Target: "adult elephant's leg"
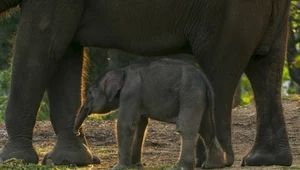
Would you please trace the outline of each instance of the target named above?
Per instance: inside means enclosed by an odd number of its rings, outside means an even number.
[[[234,161],[234,154],[232,149],[231,138],[231,115],[233,95],[237,84],[238,84],[239,79],[243,72],[243,68],[246,67],[247,62],[247,58],[237,57],[234,55],[238,55],[240,53],[246,55],[240,51],[233,55],[229,55],[225,57],[220,54],[216,54],[215,58],[202,58],[199,63],[209,80],[214,90],[215,98],[215,113],[214,111],[216,128],[217,137],[222,148],[224,152],[224,157],[226,166],[231,166]],[[198,149],[197,155],[203,160],[203,157],[201,157],[201,153]],[[197,148],[204,148],[202,147],[198,147],[202,144],[199,140]],[[202,162],[197,162],[198,167]],[[238,63],[239,67],[233,65]],[[206,62],[208,64],[202,64]]]
[[[13,59],[13,65],[11,81],[11,89],[5,116],[5,121],[9,139],[6,145],[0,152],[0,160],[6,160],[10,158],[17,158],[22,159],[26,162],[37,163],[38,159],[37,155],[32,146],[32,138],[33,130],[36,120],[36,116],[42,97],[50,78],[71,41],[78,25],[83,8],[83,1],[78,1],[67,4],[66,0],[54,1],[38,1],[28,0],[22,2],[22,15],[18,31]],[[59,4],[63,4],[64,10],[62,8]],[[68,17],[68,22],[65,21]]]
[[[257,112],[257,128],[256,139],[253,147],[247,155],[243,158],[242,165],[247,166],[276,165],[283,165],[288,166],[292,164],[292,156],[288,140],[281,101],[281,91],[282,75],[286,48],[287,27],[283,27],[278,36],[274,41],[269,52],[266,56],[253,56],[246,69],[246,73],[251,83],[254,93]]]
[[[0,152],[0,160],[1,162],[11,158],[17,158],[22,160],[27,163],[38,163],[38,156],[32,145],[32,141],[33,129],[35,125],[37,113],[47,82],[48,71],[43,62],[43,59],[33,52],[42,52],[38,49],[33,49],[30,45],[40,45],[36,43],[24,42],[22,39],[30,38],[26,34],[30,35],[30,32],[24,32],[20,31],[17,36],[16,41],[15,49],[13,57],[13,61],[11,81],[11,85],[7,107],[5,113],[5,123],[8,134],[8,141],[4,147]]]
[[[214,116],[209,107],[214,107],[210,106],[205,109],[201,123],[199,131],[200,136],[201,136],[204,143],[206,147],[206,152],[205,152],[201,154],[199,158],[197,157],[197,162],[196,166],[199,167],[212,169],[210,168],[220,168],[225,166],[224,153],[217,139],[216,134],[215,127]],[[202,162],[198,161],[200,157],[200,159]],[[197,152],[201,151],[202,150],[197,150]],[[199,140],[198,142],[198,147],[199,145]]]
[[[49,99],[50,109],[50,116],[51,120],[54,130],[57,135],[57,141],[55,146],[53,150],[44,157],[43,163],[52,162],[55,164],[72,164],[83,165],[92,163],[91,153],[85,144],[84,146],[83,143],[86,143],[84,136],[78,136],[78,138],[74,135],[73,128],[75,118],[77,111],[81,104],[81,83],[82,77],[83,55],[83,47],[75,43],[71,43],[60,62],[60,65],[56,69],[50,81],[49,85],[47,89]]]
[[[231,115],[233,95],[235,90],[235,88],[238,82],[239,76],[234,77],[236,76],[232,76],[231,77],[229,72],[223,74],[225,71],[223,73],[219,72],[214,74],[210,79],[210,80],[215,92],[215,115],[216,129],[217,137],[221,146],[223,149],[224,153],[224,157],[226,166],[230,166],[233,164],[234,160],[234,154],[232,149],[231,138]],[[243,74],[241,70],[239,75]],[[212,156],[213,158],[213,155],[209,155]]]
[[[207,154],[206,150],[206,146],[204,142],[202,137],[200,136],[198,136],[198,138],[196,142],[196,167],[201,167],[205,161],[207,157],[206,154],[207,156],[206,152]]]

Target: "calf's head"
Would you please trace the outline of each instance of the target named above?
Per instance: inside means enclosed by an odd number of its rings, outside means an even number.
[[[86,117],[92,113],[107,113],[118,108],[119,106],[119,99],[118,95],[122,88],[124,83],[124,71],[122,70],[114,70],[116,71],[112,71],[108,72],[102,77],[95,82],[89,89],[86,95],[86,97],[85,101],[80,110],[76,118],[74,126],[74,132],[78,134],[78,130],[82,124]]]

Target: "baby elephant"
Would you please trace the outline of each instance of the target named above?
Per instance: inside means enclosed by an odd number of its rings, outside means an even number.
[[[180,159],[174,169],[183,169],[187,170],[194,169],[195,165],[195,151],[198,135],[200,135],[206,147],[206,151],[201,151],[206,153],[206,159],[202,166],[204,168],[217,168],[224,167],[223,151],[219,145],[215,135],[214,114],[214,97],[213,90],[206,76],[196,67],[179,60],[169,59],[161,59],[152,62],[136,64],[133,64],[118,70],[108,72],[97,80],[89,89],[85,102],[80,111],[75,122],[75,133],[77,133],[85,118],[92,113],[106,113],[115,109],[120,108],[117,124],[118,149],[119,161],[113,169],[126,168],[137,166],[141,166],[140,160],[145,130],[148,123],[148,118],[172,123],[176,123],[178,132],[180,133],[182,139]]]

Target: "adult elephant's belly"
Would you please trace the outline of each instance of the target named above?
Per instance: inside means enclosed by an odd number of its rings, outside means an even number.
[[[157,29],[155,33],[153,30],[146,30],[140,29],[136,31],[131,30],[124,25],[122,30],[114,30],[106,28],[100,28],[96,26],[83,28],[78,31],[75,37],[75,40],[85,47],[115,48],[134,53],[142,55],[163,55],[173,53],[187,52],[191,51],[189,43],[185,36],[179,36],[172,32],[158,30]]]
[[[79,42],[84,46],[92,46],[106,48],[116,48],[135,53],[146,55],[161,55],[161,54],[181,52],[189,49],[188,37],[191,30],[193,29],[195,22],[191,20],[191,15],[196,15],[201,8],[195,8],[193,1],[176,0],[156,1],[145,1],[131,0],[127,1],[117,0],[88,0],[77,32],[74,39]]]

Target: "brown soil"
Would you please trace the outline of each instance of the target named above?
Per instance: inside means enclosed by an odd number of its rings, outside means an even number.
[[[159,122],[154,120],[150,122],[146,139],[144,146],[143,163],[146,168],[153,169],[157,169],[162,166],[169,166],[175,163],[178,159],[180,143],[180,138],[178,132],[176,134],[175,125]],[[242,158],[250,149],[255,139],[256,123],[256,112],[253,104],[248,106],[236,108],[233,110],[232,133],[232,139],[235,155],[235,162],[233,166],[225,169],[286,169],[288,168],[275,166],[269,167],[249,167],[243,168],[239,166]],[[87,120],[85,123],[85,130],[87,139],[90,147],[93,153],[100,157],[101,161],[101,165],[94,165],[89,168],[96,169],[108,169],[117,163],[117,148],[115,134],[115,121],[105,121]],[[294,158],[292,169],[300,169],[300,139],[299,130],[300,126],[299,122],[300,112],[300,103],[296,100],[284,100],[283,103],[286,122],[291,146]],[[54,146],[55,136],[49,121],[39,121],[36,125],[34,133],[34,145],[40,155],[40,159]],[[7,140],[7,134],[4,125],[0,123],[0,136],[4,136],[0,140],[0,146],[2,147]]]

